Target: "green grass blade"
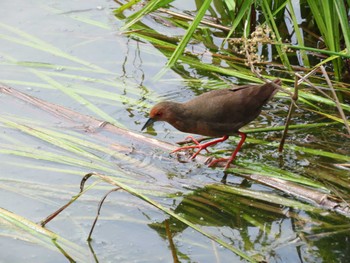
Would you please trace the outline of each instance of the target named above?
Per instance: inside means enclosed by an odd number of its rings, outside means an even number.
[[[131,0],[126,3],[122,5],[113,12],[116,14],[121,13],[126,10],[130,8],[134,5],[141,1],[142,0]]]
[[[278,28],[276,24],[274,16],[271,10],[269,5],[271,1],[266,0],[262,0],[262,8],[266,21],[269,25],[269,26],[273,31],[276,37],[276,42],[281,44],[282,39],[279,32]],[[276,49],[278,53],[283,65],[289,70],[287,71],[292,71],[292,68],[287,55],[285,51],[278,45],[276,45]]]
[[[245,14],[247,14],[250,10],[251,6],[253,3],[253,1],[251,0],[245,0],[247,1],[243,1],[242,5],[238,10],[238,12],[232,24],[231,29],[226,38],[223,42],[221,46],[223,46],[231,36],[236,29],[239,24],[242,20]],[[232,10],[233,13],[236,10]],[[228,2],[230,2],[229,0]]]
[[[0,225],[6,225],[6,231],[10,231],[14,233],[13,237],[20,240],[24,239],[26,243],[33,245],[38,245],[47,249],[59,252],[59,248],[63,248],[65,252],[72,258],[80,262],[84,262],[89,259],[84,253],[86,250],[76,244],[67,240],[55,233],[50,231],[31,221],[18,215],[4,209],[0,208]],[[18,238],[15,236],[18,235]]]
[[[183,53],[194,32],[197,28],[202,19],[210,5],[212,1],[213,0],[204,0],[195,18],[190,26],[186,32],[186,33],[180,42],[175,51],[167,62],[166,67],[169,68],[173,67],[176,62]]]
[[[153,0],[149,1],[145,7],[144,7],[139,11],[135,13],[131,16],[128,18],[132,20],[130,21],[123,26],[123,27],[119,30],[124,31],[128,28],[129,28],[136,23],[145,15],[153,11],[158,8],[167,4],[170,2],[174,1],[172,0]]]
[[[71,12],[65,12],[62,10],[48,6],[44,6],[44,9],[56,14],[67,16],[75,20],[86,24],[108,30],[112,29],[111,28],[111,26],[109,24],[98,21],[95,20],[87,17],[81,16],[83,15],[78,15],[74,12],[70,13]]]
[[[313,206],[306,204],[302,203],[302,202],[283,197],[268,193],[264,192],[252,191],[248,189],[239,188],[226,185],[221,185],[213,184],[208,186],[208,188],[236,195],[239,195],[255,199],[262,201],[266,201],[268,203],[273,203],[279,205],[292,207],[297,209],[301,209],[307,211],[312,211],[319,210]]]
[[[283,47],[287,48],[304,50],[322,54],[331,55],[333,55],[339,57],[350,58],[350,56],[347,52],[347,50],[338,51],[334,51],[322,49],[315,48],[303,46],[297,45],[292,45],[284,43],[274,43],[274,45]]]
[[[346,9],[343,0],[334,0],[334,4],[338,15],[340,24],[342,29],[344,39],[346,47],[347,47],[347,55],[350,55],[350,28],[347,14],[346,13]]]
[[[47,75],[41,72],[35,70],[31,70],[32,72],[40,78],[45,81],[49,84],[60,90],[67,95],[81,104],[84,105],[98,116],[99,116],[104,120],[114,124],[115,125],[119,127],[123,127],[125,126],[120,123],[116,122],[116,120],[112,117],[100,109],[89,101],[84,98],[71,90],[70,88],[63,85],[53,79]]]
[[[291,0],[288,0],[288,9],[289,9],[293,25],[295,34],[298,42],[298,45],[304,47],[304,40],[301,33],[296,17],[293,5]],[[300,52],[303,62],[306,67],[310,67],[310,65],[307,54],[306,54],[305,50],[301,49]]]
[[[309,129],[322,127],[326,126],[327,128],[328,126],[338,124],[337,122],[329,122],[325,123],[319,123],[301,124],[289,125],[288,128],[289,130],[302,129]],[[268,132],[275,131],[282,131],[285,129],[285,125],[281,126],[278,126],[262,128],[244,129],[242,127],[242,131],[247,134],[252,133]]]
[[[303,99],[314,101],[320,103],[322,103],[326,105],[332,106],[336,106],[335,102],[333,100],[326,98],[313,94],[306,92],[300,92],[300,97],[305,98]],[[344,111],[349,111],[350,113],[350,105],[344,103],[340,103],[340,105]]]

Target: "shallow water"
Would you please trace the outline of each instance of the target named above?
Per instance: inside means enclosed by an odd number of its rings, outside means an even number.
[[[259,260],[264,258],[270,262],[345,262],[349,254],[349,219],[334,212],[323,210],[282,192],[238,176],[242,171],[228,177],[226,187],[220,182],[224,174],[220,168],[210,169],[198,162],[181,162],[161,146],[157,147],[144,140],[115,133],[101,127],[91,126],[75,116],[69,120],[5,94],[1,94],[0,159],[2,170],[1,176],[0,207],[31,221],[38,222],[60,207],[78,193],[81,178],[87,173],[94,171],[110,175],[146,195],[197,225],[205,232],[216,236],[226,243]],[[5,11],[0,20],[0,81],[27,94],[101,120],[105,120],[138,134],[147,118],[149,107],[159,100],[185,101],[204,91],[223,84],[210,73],[197,70],[184,63],[176,70],[170,70],[160,79],[155,78],[169,59],[155,46],[120,33],[119,28],[124,24],[111,13],[118,5],[111,1],[59,1],[33,1],[29,2],[4,0],[2,6]],[[4,218],[0,219],[0,262],[63,262],[71,259],[80,262],[173,262],[170,245],[164,229],[165,221],[169,216],[140,199],[122,191],[112,193],[106,200],[94,233],[90,248],[86,240],[95,215],[98,203],[104,194],[112,188],[108,183],[101,183],[86,193],[46,226],[59,235],[58,245],[52,240],[45,240],[28,230],[11,224]],[[276,147],[282,132],[251,133],[236,164],[252,173],[261,173],[288,176],[299,176],[313,182],[327,185],[341,196],[347,196],[349,189],[349,171],[335,166],[348,162],[350,146],[342,135],[344,129],[338,125],[291,131],[286,142],[293,147],[287,148],[281,160]],[[243,260],[233,252],[171,217],[169,221],[179,259],[184,262],[239,262]],[[265,109],[264,114],[246,128],[265,127],[283,125],[287,110],[286,98],[278,96]],[[187,136],[164,123],[158,123],[145,132],[148,137],[174,144]],[[184,30],[167,26],[150,16],[142,20],[146,25],[170,36],[182,35]],[[329,122],[315,113],[305,112],[302,107],[296,113],[293,123]],[[214,153],[235,147],[237,137],[212,149]],[[175,2],[172,9],[196,10],[195,5],[186,1]],[[226,77],[230,81],[239,84],[247,81]],[[198,52],[206,49],[202,44],[194,45]],[[202,55],[201,60],[211,62],[211,56]],[[318,150],[333,153],[334,157],[324,154]],[[75,245],[64,243],[61,239],[66,239]],[[219,38],[213,37],[213,43],[218,42]]]

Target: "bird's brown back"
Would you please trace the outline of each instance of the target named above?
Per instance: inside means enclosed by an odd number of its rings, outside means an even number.
[[[176,114],[179,121],[173,121],[172,125],[176,128],[184,132],[216,137],[235,134],[239,129],[253,120],[260,114],[262,106],[278,91],[272,84],[268,83],[263,85],[247,85],[229,89],[224,89],[207,92],[185,103],[180,104]],[[281,81],[275,80],[275,84],[279,85]]]

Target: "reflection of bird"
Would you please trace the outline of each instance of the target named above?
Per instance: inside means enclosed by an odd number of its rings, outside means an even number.
[[[209,142],[200,144],[190,136],[196,145],[180,147],[172,152],[176,152],[185,149],[190,149],[195,148],[199,150],[191,156],[191,159],[196,157],[199,152],[207,147],[226,140],[230,135],[239,134],[242,138],[230,158],[220,158],[212,161],[208,166],[212,166],[219,162],[226,161],[225,169],[227,169],[234,159],[244,142],[246,137],[244,133],[239,131],[239,129],[253,120],[260,114],[262,106],[269,101],[278,90],[277,86],[282,82],[278,79],[273,81],[274,84],[269,83],[261,85],[246,85],[228,89],[215,90],[203,94],[185,103],[179,103],[167,101],[161,102],[155,105],[150,112],[150,117],[143,127],[142,130],[157,121],[166,121],[180,131],[190,133],[213,137],[222,137]]]

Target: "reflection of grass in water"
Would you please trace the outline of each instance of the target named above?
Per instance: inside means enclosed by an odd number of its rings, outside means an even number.
[[[4,29],[18,36],[19,37],[14,37],[3,35],[1,35],[1,38],[13,43],[19,44],[25,46],[35,49],[37,49],[43,52],[51,54],[55,56],[63,58],[69,61],[77,63],[82,65],[88,68],[95,70],[96,72],[109,74],[112,73],[98,66],[84,60],[71,55],[48,43],[36,37],[21,30],[5,24],[0,22],[0,28]]]

